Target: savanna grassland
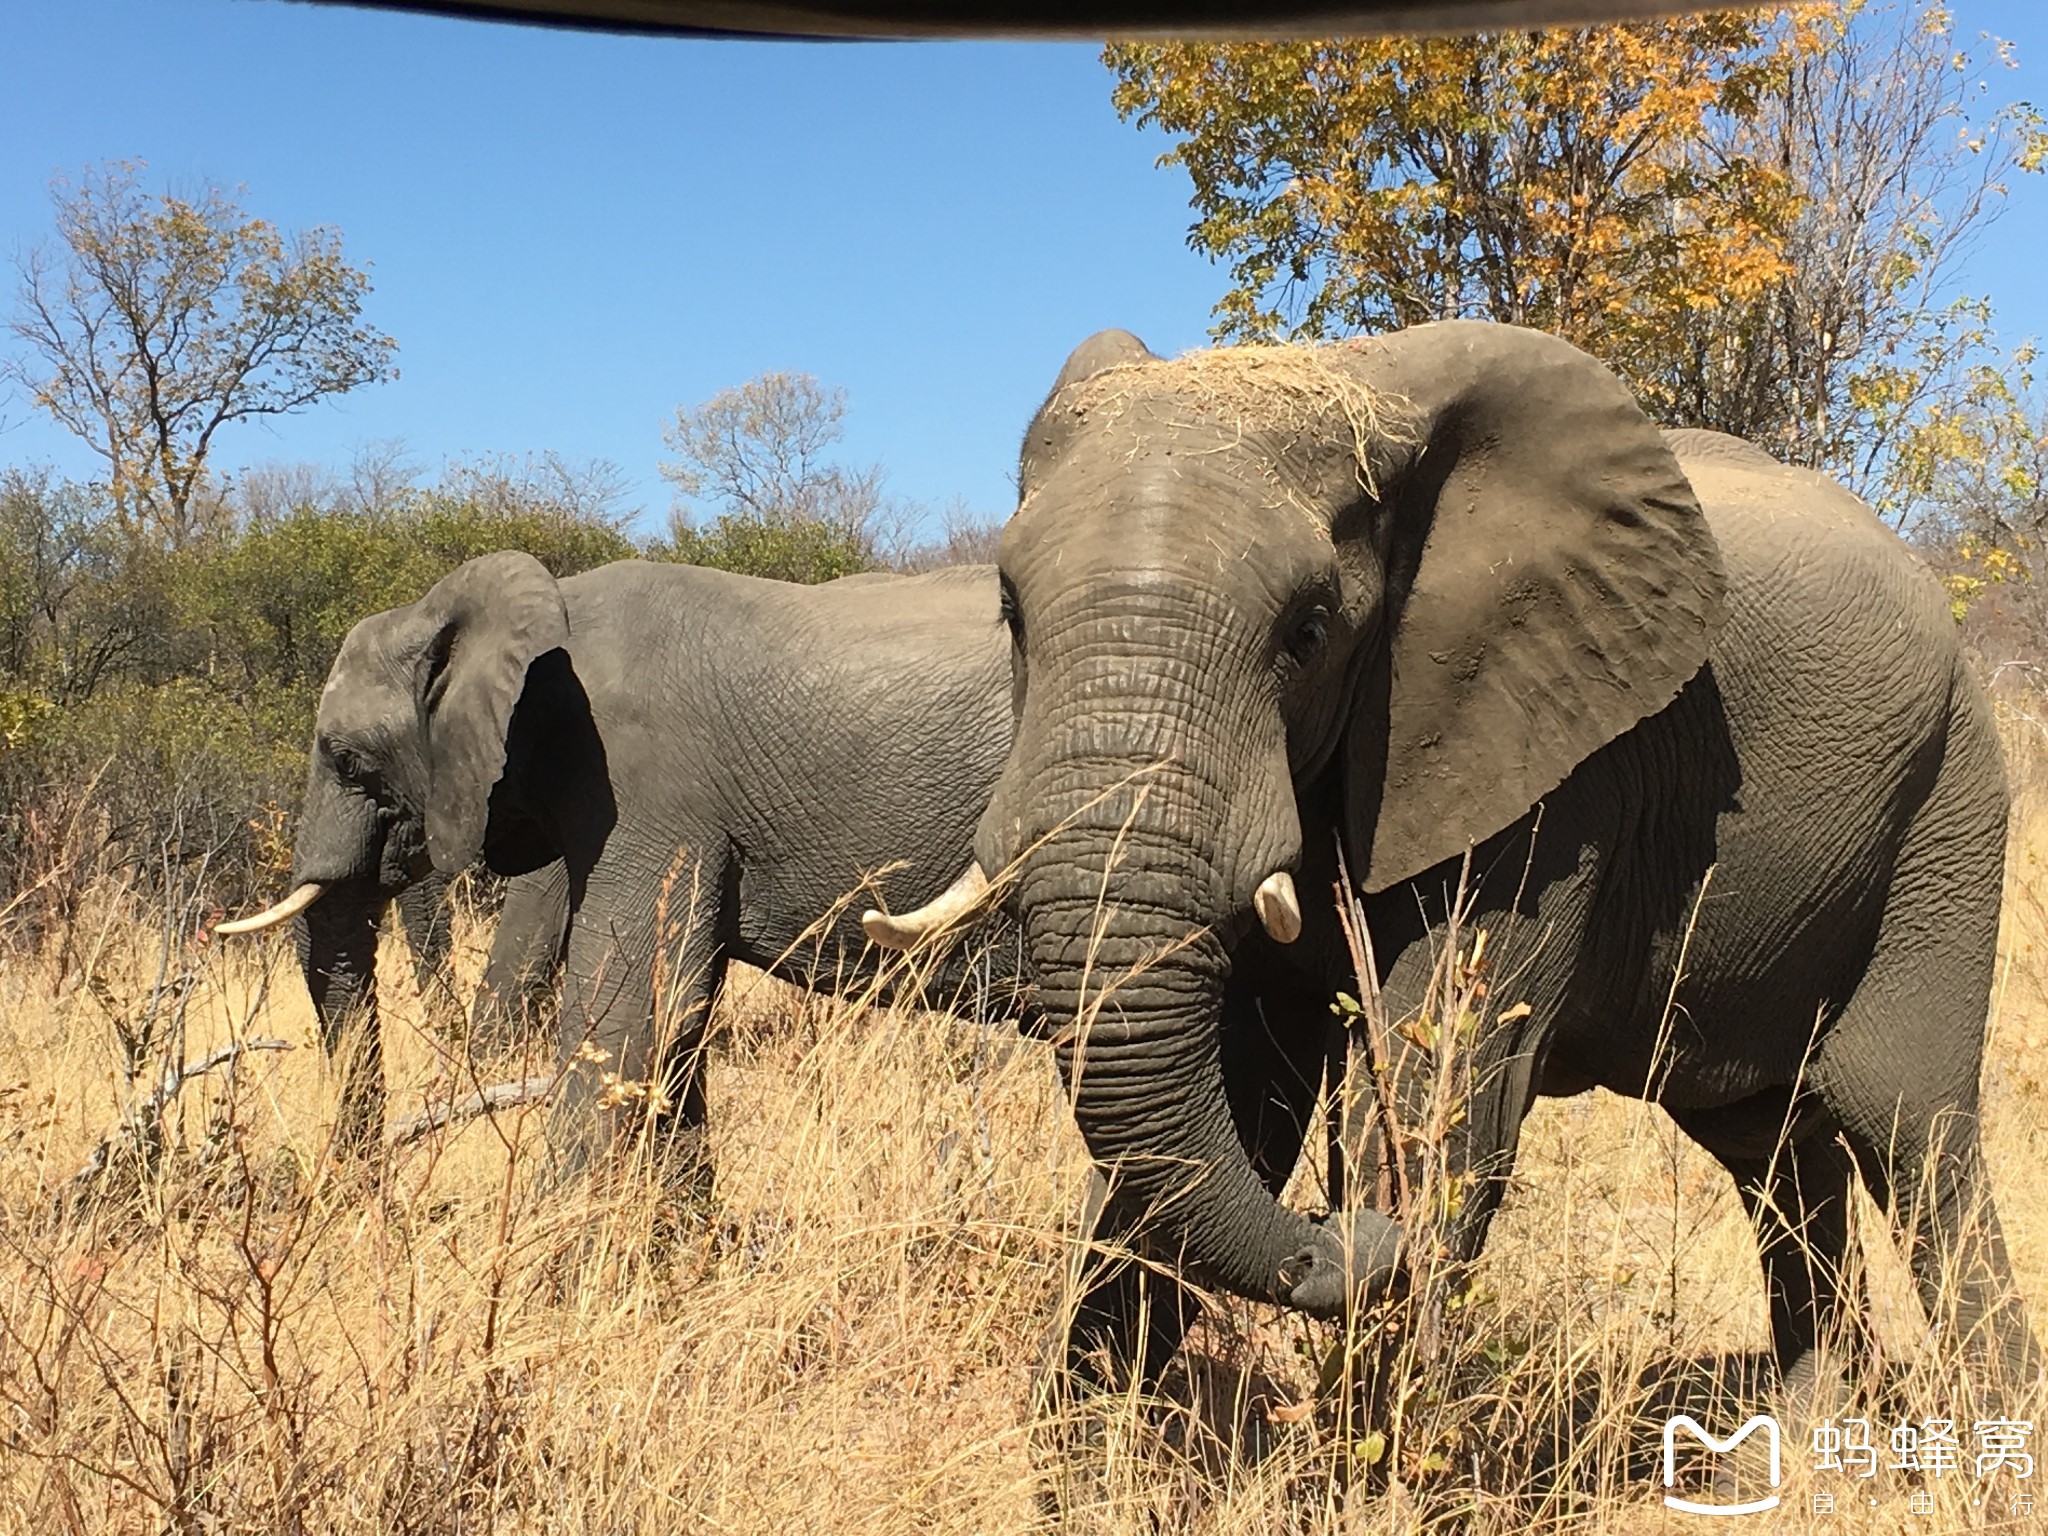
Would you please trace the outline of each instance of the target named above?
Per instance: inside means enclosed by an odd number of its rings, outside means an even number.
[[[140,901],[110,882],[83,894],[0,974],[0,1532],[755,1532],[988,1533],[1058,1528],[1041,1501],[1063,1488],[1066,1529],[1087,1532],[1661,1531],[1702,1524],[1660,1504],[1659,1429],[1674,1405],[1731,1430],[1743,1374],[1766,1341],[1765,1303],[1746,1223],[1726,1178],[1655,1110],[1603,1094],[1541,1104],[1527,1127],[1519,1173],[1474,1285],[1416,1375],[1391,1489],[1380,1485],[1313,1390],[1331,1330],[1257,1305],[1216,1301],[1160,1405],[1104,1405],[1057,1452],[1030,1390],[1087,1167],[1044,1046],[943,1015],[819,1000],[748,973],[729,988],[710,1083],[717,1179],[709,1209],[676,1209],[638,1174],[562,1188],[548,1176],[541,1107],[524,1105],[411,1138],[370,1178],[329,1148],[336,1094],[286,942],[209,942],[203,911]],[[2018,797],[1987,1081],[1990,1159],[2021,1286],[2048,1311],[2048,729],[2008,708]],[[1925,1483],[1933,1513],[1913,1513],[1905,1474],[1881,1470],[1868,1484],[1809,1469],[1808,1425],[1787,1423],[1785,1505],[1736,1529],[1929,1532],[1974,1529],[2011,1518],[2011,1470],[1983,1482],[1963,1471]],[[382,968],[393,1119],[547,1063],[469,1060],[455,1039],[489,932],[472,916],[460,929],[455,987],[421,996],[394,937]],[[1902,1267],[1882,1240],[1871,1265],[1878,1335],[1914,1418],[1953,1412]],[[165,1061],[195,1063],[234,1041],[278,1041],[185,1084],[155,1134],[121,1140],[99,1179],[73,1178],[124,1114],[161,1084]],[[1817,1489],[1835,1490],[1838,1514],[1811,1513]],[[1305,1162],[1297,1197],[1320,1198]]]

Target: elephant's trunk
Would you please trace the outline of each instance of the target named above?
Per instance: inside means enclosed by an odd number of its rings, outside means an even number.
[[[341,1105],[337,1136],[342,1145],[353,1148],[373,1144],[381,1128],[384,1093],[381,1066],[381,1032],[377,1025],[375,965],[380,917],[387,901],[382,891],[369,882],[354,882],[336,889],[294,921],[298,958],[320,1023],[325,1050],[342,1068]]]
[[[295,916],[294,935],[302,972],[320,1024],[324,1046],[343,1071],[338,1140],[350,1149],[373,1146],[381,1130],[384,1095],[375,973],[379,923],[391,896],[415,878],[417,839],[363,796],[340,786],[317,758],[311,770],[294,851],[293,888],[319,887],[320,898]]]
[[[1052,901],[1026,887],[1022,895],[1042,1006],[1051,1017],[1072,1021],[1056,1037],[1057,1057],[1079,1127],[1097,1164],[1110,1173],[1117,1200],[1148,1214],[1142,1225],[1149,1246],[1209,1284],[1258,1299],[1286,1300],[1289,1264],[1316,1236],[1309,1219],[1278,1204],[1259,1180],[1238,1137],[1222,1075],[1219,1020],[1229,960],[1215,934],[1163,920],[1158,902],[1191,878],[1159,849],[1140,849],[1126,836],[1110,902],[1098,911],[1091,896]],[[1092,861],[1077,848],[1055,843],[1043,863],[1085,867]]]
[[[1234,1119],[1223,1075],[1221,1033],[1230,946],[1258,919],[1282,941],[1300,933],[1292,880],[1272,878],[1298,859],[1300,834],[1283,738],[1244,727],[1244,715],[1214,706],[1237,692],[1222,671],[1189,667],[1179,638],[1160,624],[1110,612],[1059,635],[1035,668],[1017,753],[985,824],[984,856],[1018,860],[1012,901],[1021,916],[1045,1017],[1061,1022],[1056,1048],[1078,1125],[1120,1202],[1141,1213],[1147,1247],[1206,1282],[1240,1294],[1334,1313],[1345,1304],[1343,1244],[1331,1232],[1279,1203],[1255,1171]],[[1385,1269],[1399,1242],[1389,1223],[1384,1228],[1369,1257]]]

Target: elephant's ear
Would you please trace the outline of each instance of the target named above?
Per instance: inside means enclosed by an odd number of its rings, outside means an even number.
[[[566,643],[570,634],[566,610],[556,580],[535,557],[507,550],[470,560],[444,577],[415,605],[432,635],[419,660],[415,688],[425,725],[429,775],[426,809],[426,846],[436,868],[450,874],[472,863],[481,853],[492,790],[505,768],[507,731],[532,661]]]
[[[1417,439],[1405,465],[1384,479],[1386,558],[1388,634],[1381,671],[1367,677],[1346,743],[1348,837],[1368,890],[1380,890],[1454,856],[1516,820],[1593,752],[1667,704],[1703,664],[1725,608],[1725,576],[1718,548],[1680,466],[1618,378],[1565,341],[1513,327],[1450,321],[1355,345],[1359,365],[1375,385],[1412,402]]]

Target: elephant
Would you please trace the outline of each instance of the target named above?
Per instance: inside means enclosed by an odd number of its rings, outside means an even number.
[[[739,959],[809,987],[846,988],[874,976],[879,958],[852,917],[833,909],[866,881],[886,899],[925,900],[962,861],[1010,739],[1008,640],[998,618],[994,570],[965,566],[914,576],[867,574],[807,587],[695,567],[631,560],[558,580],[530,555],[501,551],[460,565],[414,603],[365,618],[347,636],[321,697],[288,898],[236,926],[244,932],[290,919],[330,1051],[350,1018],[366,1020],[345,1068],[341,1135],[358,1146],[376,1138],[383,1096],[374,989],[375,916],[391,893],[481,860],[512,880],[507,919],[544,964],[552,923],[563,927],[561,1043],[565,1065],[548,1128],[565,1172],[588,1166],[645,1118],[676,1175],[702,1181],[702,1051],[705,1022],[729,961]]]
[[[1472,1049],[1472,1088],[1455,1150],[1468,1186],[1440,1241],[1453,1264],[1478,1256],[1533,1096],[1605,1088],[1657,1103],[1732,1175],[1757,1232],[1780,1382],[1810,1384],[1829,1347],[1857,1348],[1863,1310],[1848,1260],[1854,1182],[1892,1211],[1927,1311],[1945,1334],[2010,1381],[2033,1381],[2041,1360],[2013,1281],[1979,1146],[1979,1087],[2008,814],[2001,749],[1938,583],[1870,509],[1834,482],[1717,432],[1659,433],[1615,374],[1565,341],[1517,327],[1453,320],[1321,347],[1237,347],[1160,360],[1124,331],[1090,337],[1067,361],[1022,446],[1019,505],[999,540],[1000,602],[1011,640],[1017,731],[957,888],[1021,925],[1026,969],[1100,1183],[1089,1214],[1098,1256],[1080,1281],[1057,1367],[1082,1390],[1156,1384],[1198,1304],[1184,1280],[1332,1318],[1397,1294],[1413,1279],[1417,1234],[1367,1202],[1315,1219],[1278,1202],[1302,1147],[1329,1056],[1333,994],[1358,985],[1335,899],[1303,900],[1350,881],[1388,1018],[1414,1014],[1452,922],[1487,934],[1496,1007]]]
[[[562,957],[568,926],[566,869],[560,860],[503,883],[485,967],[468,1010],[468,1039],[486,1055],[525,1042],[546,1014]],[[432,870],[391,897],[411,954],[416,989],[422,994],[453,989],[453,877]],[[244,923],[228,924],[230,932],[248,931]],[[339,1018],[323,1020],[330,1029],[339,1028]]]
[[[415,984],[422,994],[451,983],[450,959],[453,942],[451,895],[452,878],[435,872],[399,891],[393,900],[412,960]]]

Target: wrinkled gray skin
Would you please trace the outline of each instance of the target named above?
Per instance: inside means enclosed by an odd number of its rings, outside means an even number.
[[[525,1043],[554,1021],[553,992],[569,933],[567,866],[558,859],[540,869],[512,878],[505,886],[483,974],[471,1004],[470,1041],[481,1054]]]
[[[484,1053],[526,1043],[542,1021],[553,1019],[552,993],[567,934],[567,880],[565,867],[559,861],[506,882],[483,974],[470,1006],[470,1041]],[[426,874],[390,897],[411,956],[416,989],[423,995],[452,989],[453,878],[430,868]],[[324,1020],[332,1031],[341,1019]]]
[[[382,1088],[374,1014],[375,921],[383,902],[432,870],[450,873],[478,858],[515,880],[507,900],[511,924],[541,948],[564,912],[562,1049],[594,1046],[602,1064],[579,1063],[559,1092],[552,1135],[573,1167],[610,1142],[638,1109],[599,1107],[599,1071],[664,1087],[666,1143],[690,1165],[703,1115],[701,1048],[705,1018],[729,960],[740,959],[807,986],[840,986],[873,974],[855,915],[799,941],[870,874],[900,863],[875,883],[882,905],[905,909],[935,895],[961,865],[1009,739],[1007,651],[991,568],[962,568],[913,577],[863,576],[809,588],[684,566],[627,561],[557,582],[535,559],[509,551],[467,562],[415,603],[362,620],[346,640],[321,698],[293,883],[322,882],[328,892],[296,922],[301,958],[332,1049],[346,1019],[367,1018],[344,1083],[345,1135],[366,1141],[381,1121]],[[653,1021],[657,949],[671,1039],[658,1051]]]
[[[553,1020],[552,995],[567,936],[567,873],[560,860],[505,882],[482,978],[471,1001],[469,1039],[481,1054],[527,1043],[536,1029]],[[452,988],[452,878],[432,870],[393,897],[413,959],[416,984],[420,993]]]
[[[450,958],[452,947],[452,909],[449,901],[452,878],[433,872],[397,893],[394,900],[399,915],[400,925],[412,957],[416,986],[422,994],[451,983]]]
[[[1387,447],[1368,493],[1344,421],[1266,434],[1169,399],[1156,361],[1127,333],[1104,333],[1079,348],[1026,437],[1018,509],[999,547],[1020,724],[976,846],[989,872],[1017,864],[1009,893],[1048,1025],[1100,1011],[1058,1046],[1079,1128],[1112,1186],[1096,1235],[1129,1237],[1204,1283],[1326,1316],[1397,1281],[1403,1234],[1370,1210],[1318,1222],[1277,1203],[1312,1114],[1333,992],[1354,986],[1330,896],[1338,841],[1361,893],[1391,1017],[1416,1008],[1468,843],[1477,927],[1490,931],[1497,1005],[1525,999],[1532,1011],[1481,1041],[1462,1157],[1478,1178],[1451,1239],[1455,1257],[1477,1254],[1533,1095],[1605,1087],[1658,1102],[1735,1177],[1760,1234],[1777,1359],[1790,1372],[1857,1330],[1861,1301],[1840,1283],[1853,1178],[1909,1214],[1911,1263],[1934,1320],[2025,1380],[2039,1359],[2016,1297],[1978,1146],[1978,1083],[2001,888],[2007,798],[1992,724],[1933,580],[1865,507],[1832,483],[1716,433],[1657,433],[1614,377],[1563,341],[1462,321],[1345,345],[1327,356],[1406,406],[1413,443]],[[1069,1369],[1157,1376],[1190,1315],[1185,1289],[1112,1262],[1092,1270],[1066,1346]],[[1277,870],[1293,871],[1306,927],[1283,947],[1254,918],[1254,891]],[[1061,389],[1118,363],[1119,407],[1076,414]],[[1138,1338],[1138,1299],[1149,1285],[1152,1330]]]

